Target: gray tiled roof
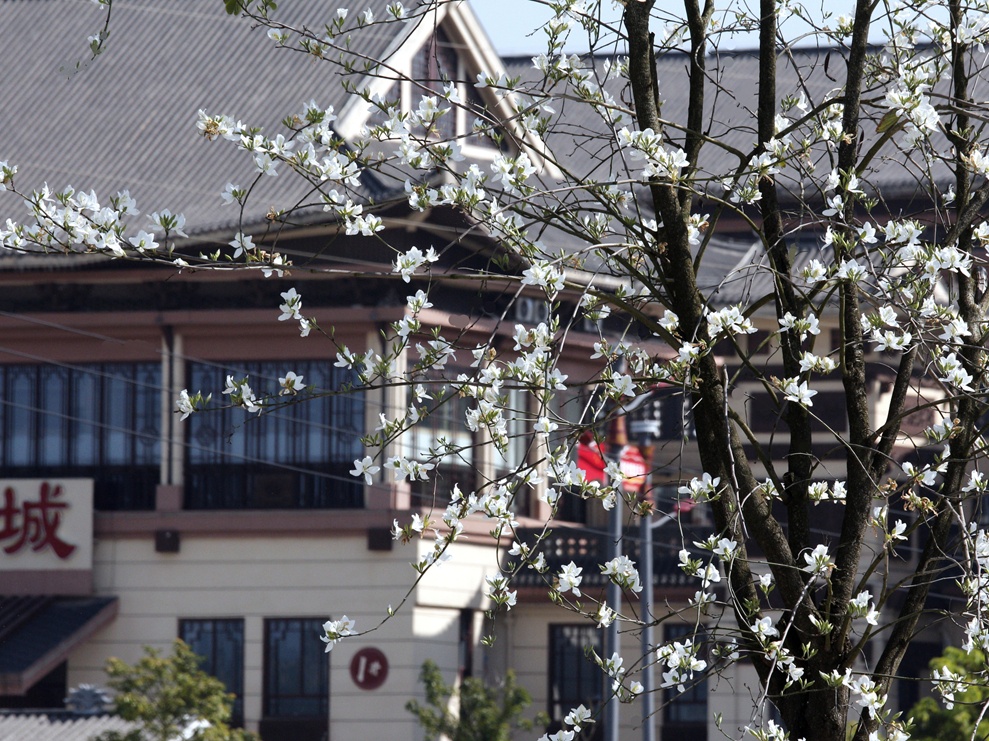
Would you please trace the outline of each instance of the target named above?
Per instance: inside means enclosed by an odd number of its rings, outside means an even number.
[[[346,98],[330,64],[321,64],[304,54],[278,48],[248,21],[226,15],[221,2],[182,2],[178,0],[114,0],[108,41],[103,54],[74,74],[63,72],[88,57],[87,36],[102,29],[105,13],[88,0],[51,0],[47,2],[2,2],[0,12],[4,53],[5,96],[0,111],[0,158],[18,166],[17,187],[32,191],[46,181],[56,190],[68,185],[106,197],[127,187],[143,212],[165,208],[186,214],[190,231],[233,230],[238,216],[234,206],[223,206],[219,194],[228,180],[246,186],[252,178],[252,162],[227,141],[206,142],[194,127],[199,107],[259,125],[274,133],[282,130],[277,122],[310,99],[340,109]],[[306,197],[306,190],[299,177],[263,177],[244,219],[249,223],[261,222],[268,207]],[[372,56],[386,53],[412,25],[395,23],[364,28],[355,44]],[[296,20],[318,29],[329,13],[326,5],[309,0],[285,4]],[[8,194],[0,200],[0,219],[22,217],[24,209]],[[386,0],[363,1],[361,8],[370,6],[383,16]]]
[[[226,15],[219,0],[192,4],[173,0],[115,0],[107,50],[99,58],[71,76],[61,70],[86,57],[86,36],[102,28],[103,12],[88,0],[49,0],[45,2],[2,2],[0,9],[5,51],[6,95],[0,110],[0,159],[19,165],[18,187],[31,190],[46,180],[53,189],[69,185],[105,196],[127,187],[143,211],[165,208],[186,214],[190,234],[231,233],[237,226],[236,206],[223,206],[218,194],[228,180],[246,186],[254,177],[250,159],[226,141],[207,142],[195,131],[196,111],[203,107],[277,132],[279,119],[311,98],[341,110],[348,102],[332,65],[318,63],[308,55],[278,48],[247,21]],[[745,52],[707,58],[707,74],[722,90],[709,104],[718,108],[709,134],[745,151],[754,143],[751,109],[757,93],[757,57]],[[604,124],[584,105],[563,102],[560,132],[547,140],[556,155],[581,177],[637,177],[637,172],[608,172],[619,160],[595,161]],[[834,50],[798,50],[780,60],[779,93],[796,90],[797,67],[808,72],[804,83],[812,100],[820,100],[843,76],[843,60]],[[721,298],[759,288],[747,282],[750,243],[729,240],[719,233],[710,241],[701,282],[720,283],[728,275]],[[243,217],[246,224],[260,224],[269,206],[313,201],[300,177],[261,178]],[[666,118],[682,120],[687,92],[686,56],[674,52],[658,59],[658,74]],[[351,47],[370,57],[387,57],[412,29],[413,24],[384,24],[357,31]],[[281,3],[277,13],[290,12],[292,21],[319,29],[333,10],[314,0]],[[917,187],[901,167],[880,167],[870,177],[907,195]],[[730,167],[731,157],[708,145],[700,161],[706,171],[720,175]],[[0,219],[23,216],[23,207],[8,194],[0,194]],[[574,250],[571,237],[549,230],[543,236],[549,248]],[[534,75],[530,58],[506,59],[510,74]],[[364,0],[352,13],[369,6],[381,18],[388,0]],[[382,196],[382,186],[366,174],[364,186]],[[614,95],[621,100],[620,81],[610,83]],[[36,258],[18,258],[17,267]],[[308,218],[322,218],[318,208]]]
[[[755,107],[758,99],[759,57],[754,50],[706,56],[705,134],[713,140],[703,147],[699,162],[701,180],[707,175],[720,179],[739,165],[738,158],[713,142],[719,142],[747,154],[752,151],[757,140]],[[601,142],[613,137],[599,116],[586,104],[554,100],[558,109],[558,135],[548,141],[555,155],[578,174],[636,179],[642,167],[633,162],[629,170],[621,170],[621,158],[606,156],[607,165],[600,163]],[[781,99],[804,91],[812,106],[836,96],[845,78],[845,63],[841,50],[825,48],[821,49],[794,49],[778,58],[777,95]],[[685,126],[689,89],[688,56],[674,50],[657,59],[657,77],[662,103],[660,117],[673,123],[666,132],[675,142],[683,143],[679,127]],[[862,179],[889,198],[908,199],[917,194],[918,184],[928,180],[926,173],[916,177],[899,162],[893,163],[879,157]],[[883,100],[884,86],[876,82],[865,92],[861,132],[866,145],[876,140],[876,123],[887,110]],[[516,56],[504,59],[508,73],[529,81],[541,81],[542,74],[534,70],[531,57]],[[626,80],[611,78],[605,88],[624,106],[630,106]],[[823,146],[810,152],[822,179],[833,167]],[[595,79],[604,79],[604,65],[612,60],[606,57],[584,58],[580,64],[593,71]],[[809,184],[790,180],[785,169],[776,180],[796,195]],[[951,173],[943,163],[933,162],[932,174],[937,182],[948,182]],[[722,188],[714,181],[712,191],[720,197]],[[885,146],[888,153],[897,152],[892,145]],[[918,173],[928,165],[918,162]],[[795,109],[790,118],[802,115]],[[604,166],[618,171],[605,172]],[[944,143],[943,135],[934,138]]]
[[[2,713],[0,717],[0,741],[88,741],[107,731],[126,733],[137,728],[136,724],[111,715],[82,716],[67,714],[28,714]]]
[[[746,154],[754,150],[758,83],[758,55],[752,51],[710,56],[705,59],[707,80],[705,132],[711,138]],[[642,164],[616,157],[614,136],[608,126],[590,106],[560,97],[553,102],[558,114],[547,140],[548,146],[576,180],[638,180]],[[769,261],[756,235],[738,219],[727,231],[720,223],[708,240],[699,267],[698,284],[715,304],[735,303],[771,294],[773,287],[772,271],[764,269]],[[914,170],[930,167],[930,175],[914,172],[902,163],[878,157],[862,176],[864,190],[883,193],[885,207],[893,213],[930,210],[933,198],[922,187],[929,187],[931,175],[943,191],[954,177],[942,161],[925,162],[919,155]],[[846,73],[842,52],[833,49],[797,49],[779,58],[777,93],[781,97],[804,91],[813,106],[836,96]],[[682,134],[676,125],[685,126],[689,84],[687,55],[674,51],[657,59],[657,74],[662,102],[661,117],[674,123],[665,131],[675,143],[682,143]],[[717,198],[724,197],[720,179],[738,167],[738,158],[711,141],[703,147],[699,161],[699,187]],[[800,181],[791,167],[777,175],[783,205],[806,221],[802,201],[821,202],[820,185]],[[795,273],[812,258],[831,259],[822,254],[820,238],[824,228],[812,222],[790,238]],[[876,122],[885,112],[883,85],[874,82],[860,129],[866,146],[877,140]],[[504,59],[508,74],[539,84],[542,79],[529,56]],[[823,144],[810,150],[819,182],[832,169],[832,155]],[[630,105],[626,81],[612,77],[605,87],[622,106]],[[594,79],[603,79],[607,57],[581,59]],[[543,242],[575,249],[559,231],[546,230]],[[887,157],[902,156],[892,144],[886,144]],[[717,206],[700,201],[698,208],[705,212]],[[648,198],[636,205],[648,209]],[[791,119],[803,115],[794,109]],[[748,211],[758,221],[755,208]],[[944,144],[944,136],[933,137]]]

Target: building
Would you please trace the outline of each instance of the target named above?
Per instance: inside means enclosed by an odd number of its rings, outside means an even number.
[[[213,250],[244,230],[294,260],[292,277],[165,268],[92,256],[6,255],[0,258],[0,476],[4,482],[0,617],[0,706],[29,708],[58,706],[68,687],[99,682],[108,655],[135,661],[143,647],[185,638],[237,697],[236,718],[268,740],[415,738],[418,729],[403,704],[418,693],[417,674],[425,658],[435,659],[450,677],[472,673],[495,679],[508,666],[556,721],[574,704],[601,698],[603,683],[583,650],[601,634],[591,625],[567,620],[548,604],[538,576],[526,575],[517,609],[486,619],[485,578],[503,569],[505,557],[484,521],[468,521],[469,537],[452,560],[414,585],[411,564],[432,551],[431,540],[403,546],[390,537],[393,520],[432,509],[444,492],[378,479],[368,486],[348,472],[363,452],[357,437],[375,426],[380,411],[404,409],[409,401],[401,391],[322,397],[255,420],[238,408],[178,419],[173,402],[181,390],[219,393],[230,374],[272,393],[289,370],[311,387],[336,392],[353,379],[333,363],[337,348],[315,334],[303,341],[294,322],[276,322],[282,292],[297,287],[309,314],[342,345],[357,351],[381,347],[381,330],[405,315],[405,296],[417,288],[392,276],[390,244],[442,247],[432,278],[440,284],[422,323],[483,341],[511,342],[512,310],[528,321],[546,308],[529,295],[513,304],[501,285],[478,288],[442,279],[443,267],[488,265],[492,242],[453,211],[435,207],[423,216],[398,203],[382,211],[385,240],[346,234],[314,206],[289,228],[268,219],[269,193],[305,202],[307,191],[287,178],[262,178],[247,211],[222,206],[217,194],[245,165],[231,149],[197,136],[194,113],[200,107],[267,124],[323,90],[343,140],[369,120],[366,103],[347,99],[319,66],[281,49],[220,8],[116,1],[106,52],[77,71],[71,61],[82,56],[82,28],[98,29],[103,21],[91,3],[9,3],[0,13],[17,45],[7,75],[20,82],[0,113],[6,158],[19,166],[18,182],[30,188],[45,178],[106,194],[128,185],[140,208],[167,208],[186,217],[184,249]],[[443,64],[457,80],[521,65],[497,60],[467,5],[450,5],[437,20],[370,36],[360,53],[383,56],[418,79],[434,77],[430,64]],[[713,738],[712,708],[744,725],[749,696],[724,683],[698,687],[654,718],[666,738]],[[578,561],[599,551],[604,520],[575,506],[555,533],[549,560]],[[492,476],[530,453],[521,433],[504,456],[450,457],[445,480]],[[326,659],[317,640],[323,621],[346,615],[366,630],[408,596],[400,610],[361,642],[343,642]],[[656,550],[657,595],[683,605],[694,592],[676,565],[679,538]],[[711,244],[713,270],[727,275],[748,264],[750,242],[742,227]],[[591,345],[597,335],[576,324],[564,370],[575,380],[597,371],[576,352]],[[462,436],[455,402],[431,421],[434,436]],[[549,510],[533,494],[518,511],[522,526],[538,527]],[[672,455],[685,434],[681,400],[675,400],[666,452]],[[372,90],[411,103],[414,90],[377,78]],[[473,105],[498,110],[498,102],[464,83],[460,94]],[[396,194],[369,176],[361,184],[381,204]],[[476,158],[493,158],[499,148],[480,139],[468,145]],[[689,458],[661,460],[677,474],[697,471]],[[628,735],[640,727],[633,705],[622,717]],[[381,273],[356,284],[344,271],[357,269]],[[470,122],[462,115],[445,124],[465,133]],[[485,635],[498,635],[494,650],[480,646]],[[682,627],[670,623],[663,638],[675,638]]]
[[[318,639],[323,621],[346,614],[366,629],[401,602],[415,575],[409,564],[432,549],[429,541],[402,547],[391,538],[392,521],[433,506],[434,491],[380,481],[369,487],[348,473],[362,449],[357,437],[374,426],[380,410],[406,407],[404,395],[331,396],[256,420],[237,408],[180,420],[173,404],[180,389],[221,391],[227,375],[247,376],[255,390],[278,390],[278,378],[291,369],[311,387],[335,391],[352,378],[332,363],[336,349],[322,338],[300,339],[296,324],[277,322],[280,293],[296,286],[310,314],[354,351],[379,346],[381,328],[403,316],[407,286],[388,275],[356,285],[345,276],[307,271],[306,267],[382,267],[389,274],[392,254],[371,238],[345,236],[315,210],[305,224],[277,235],[278,248],[298,266],[291,278],[173,270],[90,257],[4,256],[1,268],[5,293],[0,329],[3,449],[0,471],[7,488],[1,610],[8,616],[5,646],[35,646],[30,656],[0,656],[5,707],[59,707],[68,687],[103,681],[102,666],[110,654],[135,661],[145,644],[165,646],[177,635],[191,644],[237,696],[235,717],[267,739],[415,738],[416,726],[403,704],[420,693],[417,674],[425,658],[436,660],[450,677],[472,672],[493,678],[515,664],[539,708],[560,708],[599,681],[565,626],[533,604],[486,624],[485,577],[501,569],[501,553],[480,520],[452,561],[420,581],[396,615],[359,644],[342,644],[326,658]],[[229,149],[207,144],[195,131],[195,110],[210,105],[253,120],[298,106],[324,88],[343,132],[359,127],[367,106],[348,105],[309,62],[281,52],[221,9],[116,2],[105,54],[65,78],[59,64],[82,39],[78,30],[103,23],[91,4],[61,3],[58,11],[32,3],[4,8],[4,21],[22,43],[11,77],[22,81],[1,125],[13,133],[3,153],[20,167],[19,183],[47,177],[103,193],[127,179],[135,199],[183,214],[194,250],[225,243],[241,228],[258,234],[266,213],[222,208],[216,194],[242,165]],[[499,64],[467,7],[457,5],[444,16],[437,32],[422,24],[405,37],[375,39],[400,65],[428,65],[429,46],[463,78]],[[441,266],[487,260],[491,245],[453,213],[437,210],[424,219],[397,206],[383,216],[390,242],[444,245]],[[452,283],[435,293],[423,323],[460,332],[466,315],[477,338],[512,334],[497,323],[510,301],[498,286],[484,292]],[[490,475],[526,452],[521,438],[504,460],[474,461],[481,475]],[[450,414],[436,415],[432,432],[455,434]],[[520,515],[534,527],[542,506],[534,497]],[[581,665],[580,680],[559,669],[547,680],[547,666]],[[453,459],[449,474],[465,485],[466,461]],[[369,178],[362,184],[376,200],[388,197],[384,187]],[[480,638],[493,630],[500,637],[495,650],[481,649]],[[36,111],[37,127],[14,126],[27,111]],[[540,311],[539,302],[524,298],[516,311]],[[57,53],[40,39],[58,39]]]

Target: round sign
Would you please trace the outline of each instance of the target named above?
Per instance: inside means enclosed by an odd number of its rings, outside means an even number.
[[[354,683],[362,690],[374,690],[383,685],[387,678],[388,672],[388,661],[384,654],[378,649],[369,647],[360,649],[353,657],[350,663],[350,674]]]
[[[646,462],[638,448],[634,446],[626,446],[621,450],[619,461],[619,468],[625,477],[624,488],[631,492],[639,492],[643,487],[646,481],[647,467]]]

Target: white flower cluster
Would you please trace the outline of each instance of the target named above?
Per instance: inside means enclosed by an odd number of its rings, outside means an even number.
[[[827,577],[836,565],[832,560],[827,548],[824,544],[819,544],[812,550],[803,554],[806,565],[803,570],[808,572],[813,575]]]
[[[895,545],[897,542],[907,540],[905,533],[907,526],[903,520],[897,519],[892,529],[888,529],[887,523],[888,517],[888,506],[874,506],[868,524],[881,532],[884,538],[884,545],[888,547]]]
[[[969,652],[976,650],[989,651],[989,533],[972,525],[966,534],[966,538],[971,555],[970,575],[960,583],[967,600],[965,615],[970,619],[965,626],[965,639],[962,644],[962,650]]]
[[[167,250],[161,250],[161,243],[173,237],[185,237],[185,217],[165,209],[148,215],[148,225],[128,237],[127,217],[141,214],[127,189],[117,193],[106,202],[101,202],[95,191],[81,192],[69,186],[60,191],[53,191],[46,186],[24,198],[35,221],[30,225],[16,223],[9,219],[0,231],[0,245],[10,250],[25,251],[40,248],[44,250],[93,252],[116,258],[134,255],[182,267],[189,265],[185,259],[172,256]],[[12,184],[17,167],[0,161],[0,192]]]
[[[601,572],[622,589],[638,593],[642,591],[642,586],[639,575],[634,563],[626,555],[621,555],[601,565]]]
[[[812,314],[799,318],[788,312],[783,317],[778,320],[780,325],[781,331],[788,331],[798,334],[801,342],[805,341],[808,335],[819,335],[821,330],[817,316]]]
[[[572,561],[562,568],[558,576],[558,589],[561,594],[571,590],[575,597],[580,597],[581,593],[579,586],[582,580],[581,572],[582,568],[578,566]]]
[[[564,288],[564,279],[563,274],[557,267],[546,261],[536,261],[523,272],[522,285],[530,285],[542,288],[546,291],[548,297],[552,299],[560,291]]]
[[[690,552],[686,549],[681,549],[678,554],[678,567],[686,574],[700,579],[702,589],[696,593],[692,601],[696,606],[701,607],[714,600],[714,595],[708,591],[712,584],[721,583],[721,574],[718,566],[711,562],[706,563],[701,559],[691,557]],[[703,543],[698,545],[703,547]]]
[[[877,352],[890,351],[903,351],[909,347],[913,338],[909,331],[900,331],[901,323],[896,311],[892,306],[884,305],[877,312],[870,314],[863,314],[860,318],[860,324],[864,334],[870,334]]]
[[[325,651],[326,653],[330,652],[334,646],[346,637],[356,635],[355,628],[355,621],[350,619],[345,614],[340,620],[330,620],[324,623],[322,627],[323,631],[319,638],[326,644]]]
[[[927,137],[942,128],[939,115],[927,94],[937,79],[937,70],[932,63],[907,65],[901,68],[899,77],[885,95],[885,100],[889,110],[897,116],[905,116],[908,120],[905,128],[904,143],[906,147],[912,149]]]
[[[287,291],[280,294],[284,302],[279,307],[281,314],[278,318],[279,321],[284,321],[292,319],[299,321],[300,336],[307,337],[314,325],[312,320],[303,316],[301,312],[302,304],[302,298],[293,286]]]
[[[539,741],[573,741],[585,725],[594,722],[591,711],[582,704],[577,707],[570,710],[563,720],[564,725],[571,726],[574,730],[568,730],[565,728],[553,734],[545,734],[540,737]]]
[[[439,256],[432,246],[424,253],[417,247],[412,247],[406,252],[398,256],[394,264],[393,272],[400,273],[404,282],[409,283],[413,274],[422,266],[437,262],[439,258]]]
[[[935,356],[935,365],[940,375],[938,380],[961,391],[975,391],[971,384],[975,378],[965,367],[962,361],[954,352]]]
[[[507,192],[517,195],[523,195],[532,191],[532,187],[527,184],[527,179],[537,171],[527,154],[523,152],[515,157],[503,155],[497,156],[490,166],[493,173],[501,178],[501,184]]]
[[[674,641],[657,649],[657,660],[665,665],[667,670],[663,672],[662,688],[675,687],[680,694],[686,691],[686,684],[693,681],[696,673],[703,673],[707,667],[707,662],[699,657],[700,647],[694,643],[690,637],[681,642]]]
[[[728,200],[733,203],[754,204],[762,199],[760,183],[779,173],[786,165],[786,161],[792,155],[793,141],[788,134],[778,138],[774,137],[764,144],[764,149],[749,161],[741,176],[724,179],[721,184],[727,195]],[[776,132],[778,133],[790,126],[791,122],[784,116],[778,115],[775,122]]]
[[[509,579],[499,572],[493,575],[486,576],[485,579],[488,585],[485,593],[496,605],[504,606],[509,610],[516,605],[517,597],[517,591],[509,589]]]
[[[846,497],[845,482],[841,481],[835,481],[829,486],[828,482],[824,481],[810,483],[808,490],[808,498],[817,505],[823,501],[832,501],[844,504]]]
[[[263,406],[264,402],[258,398],[248,383],[248,378],[238,379],[231,375],[227,375],[225,387],[223,391],[223,395],[229,395],[233,404],[241,407],[250,413],[256,413],[260,414],[263,410]]]
[[[957,674],[953,672],[946,666],[942,668],[935,667],[932,673],[932,677],[936,691],[940,694],[944,700],[945,708],[951,710],[954,706],[955,698],[955,694],[964,692],[967,687],[966,677],[962,674]]]
[[[740,305],[726,307],[707,314],[707,329],[709,337],[714,340],[723,334],[737,335],[742,334],[750,334],[756,332],[756,328],[743,313]]]
[[[713,477],[705,471],[700,478],[694,477],[689,483],[678,488],[678,493],[697,502],[705,502],[714,499],[718,494],[718,488],[720,484],[720,477]]]
[[[807,381],[801,381],[798,377],[781,379],[780,384],[786,400],[800,405],[805,408],[813,406],[812,399],[818,392],[809,388]]]
[[[864,618],[867,624],[874,626],[878,626],[878,621],[879,613],[872,601],[872,595],[867,589],[858,593],[849,603],[849,614],[854,618]]]
[[[623,657],[616,652],[608,659],[598,657],[597,663],[612,680],[612,692],[616,693],[620,701],[627,702],[642,693],[644,688],[639,681],[632,681],[626,689],[624,684],[627,672]]]
[[[200,391],[193,395],[189,394],[187,389],[183,389],[180,393],[176,401],[176,411],[181,414],[181,420],[184,420],[192,414],[204,408],[211,398],[211,393],[204,397]]]
[[[617,134],[619,143],[622,148],[630,150],[632,158],[638,160],[645,160],[646,164],[641,176],[644,181],[656,178],[679,182],[682,170],[690,164],[683,149],[668,150],[663,145],[662,137],[650,128],[640,131],[631,131],[627,128],[622,128]]]
[[[887,696],[880,693],[878,685],[872,678],[865,675],[861,675],[853,678],[849,668],[843,678],[843,683],[850,691],[853,701],[871,717],[877,717],[887,702]]]

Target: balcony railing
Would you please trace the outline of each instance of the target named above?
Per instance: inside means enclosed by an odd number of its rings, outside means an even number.
[[[540,547],[548,566],[548,572],[542,575],[531,569],[522,568],[517,575],[515,582],[518,587],[545,586],[547,579],[571,562],[583,569],[581,589],[607,584],[607,578],[600,572],[600,566],[606,559],[609,548],[609,535],[605,532],[592,529],[557,527],[544,539]],[[661,527],[654,533],[653,554],[653,586],[663,588],[693,588],[698,584],[697,578],[686,575],[679,567],[679,551],[685,547],[694,557],[699,557],[700,549],[693,545],[694,541],[704,541],[711,533],[711,528],[691,526],[683,529],[682,538],[680,529],[669,525],[670,531],[663,533]],[[638,529],[626,529],[623,533],[622,552],[638,565],[642,561],[642,549]],[[516,534],[520,541],[532,546],[541,530],[536,529],[519,528]],[[517,557],[505,556],[504,568],[508,570],[508,562],[517,563]]]
[[[345,467],[324,467],[317,473],[300,472],[274,466],[231,465],[190,466],[187,470],[184,508],[191,510],[288,509],[331,509],[360,508],[364,507],[362,482],[349,475]]]
[[[160,474],[158,466],[23,466],[3,468],[0,473],[4,479],[48,479],[81,478],[94,480],[94,509],[100,511],[149,511],[155,509],[155,492]]]

